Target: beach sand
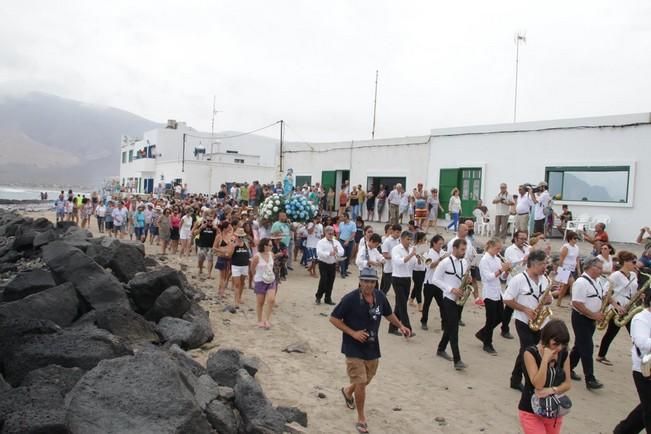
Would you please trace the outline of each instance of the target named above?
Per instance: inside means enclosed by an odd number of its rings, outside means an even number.
[[[482,351],[482,345],[473,334],[483,326],[485,316],[482,308],[469,301],[462,316],[467,326],[460,328],[460,346],[462,359],[469,366],[465,372],[456,372],[451,363],[435,356],[435,346],[441,337],[439,312],[434,302],[430,312],[429,331],[420,331],[418,308],[409,306],[409,314],[417,336],[410,339],[387,334],[388,322],[383,321],[379,337],[382,355],[377,375],[367,389],[366,409],[370,433],[520,433],[517,410],[520,393],[508,387],[510,374],[518,349],[518,339],[507,340],[499,336],[499,327],[494,334],[494,345],[499,354],[493,357]],[[209,311],[215,334],[214,342],[190,353],[203,364],[211,352],[221,347],[235,347],[262,360],[262,367],[256,376],[274,405],[298,406],[309,414],[309,433],[355,433],[356,412],[346,408],[340,389],[347,381],[344,358],[340,352],[341,333],[328,322],[331,306],[314,304],[314,295],[318,281],[298,264],[279,288],[278,306],[273,313],[271,330],[256,329],[255,300],[252,290],[245,290],[244,307],[234,314],[223,310],[225,305],[215,299],[217,280],[199,277],[195,256],[180,259],[167,254],[165,264],[182,269],[193,284],[202,289],[209,297],[201,304]],[[595,362],[595,374],[606,386],[595,392],[588,391],[582,382],[574,382],[568,394],[574,403],[571,412],[565,419],[563,433],[611,433],[615,425],[639,402],[631,376],[630,338],[624,329],[614,340],[608,356],[615,366],[609,367]],[[345,279],[336,278],[333,294],[335,302],[357,286],[356,268],[352,266],[352,275]],[[288,345],[300,341],[308,342],[311,351],[304,354],[289,354],[281,351]],[[571,330],[569,309],[555,309],[553,316],[565,320]],[[146,249],[149,255],[159,255],[158,247],[147,244]],[[54,219],[53,213],[30,213]],[[226,304],[232,303],[232,291],[228,290]],[[602,333],[597,331],[594,341],[599,344]],[[554,241],[554,251],[558,251],[558,241]],[[392,290],[388,299],[394,305]],[[589,246],[581,242],[584,253]],[[452,234],[442,233],[447,241]],[[443,423],[436,422],[436,418],[445,418]],[[576,372],[583,375],[580,364]],[[638,253],[640,249],[635,246],[632,250]],[[93,222],[95,236],[99,235]],[[516,335],[512,321],[511,332]]]

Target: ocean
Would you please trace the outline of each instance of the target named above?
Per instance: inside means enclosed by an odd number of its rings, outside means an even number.
[[[0,186],[0,199],[13,200],[40,200],[40,192],[48,192],[48,200],[55,200],[60,191],[53,190],[46,188],[40,189],[37,187],[28,187],[6,186]]]

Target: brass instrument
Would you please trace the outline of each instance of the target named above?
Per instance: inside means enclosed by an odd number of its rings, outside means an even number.
[[[459,287],[463,292],[462,296],[459,297],[456,302],[458,306],[463,306],[466,302],[470,295],[474,289],[471,283],[470,267],[469,266],[462,277]]]
[[[427,243],[421,243],[414,246],[413,247],[415,252],[415,256],[418,260],[420,264],[430,265],[428,264],[432,262],[430,258],[429,263],[426,261],[428,260],[425,255],[426,255],[429,250]]]
[[[612,280],[608,279],[609,284],[607,292],[602,301],[600,312],[604,317],[602,320],[596,323],[596,328],[599,330],[604,330],[607,326],[614,314],[614,310],[612,309],[609,310],[610,302],[613,293],[614,283]]]
[[[616,326],[621,327],[629,323],[635,315],[644,309],[643,300],[644,292],[648,289],[651,282],[651,275],[649,274],[640,272],[639,274],[643,275],[648,278],[644,285],[638,289],[638,290],[633,296],[628,304],[626,305],[624,314],[620,314],[614,313],[613,320]],[[632,278],[629,283],[629,285],[632,281]]]
[[[551,291],[553,286],[553,282],[551,278],[547,275],[544,276],[548,279],[548,284],[542,295],[540,296],[538,304],[534,310],[535,314],[534,318],[529,320],[528,324],[530,329],[535,332],[539,331],[547,318],[553,315],[551,308],[547,305],[544,304],[544,300],[548,297]]]

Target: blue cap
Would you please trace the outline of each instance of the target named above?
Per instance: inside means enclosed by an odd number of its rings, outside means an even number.
[[[362,280],[373,280],[377,281],[378,279],[377,273],[375,269],[368,267],[364,268],[360,271],[359,279]]]

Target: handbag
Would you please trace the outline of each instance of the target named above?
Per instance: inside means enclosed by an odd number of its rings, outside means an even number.
[[[539,398],[533,393],[531,400],[532,409],[535,414],[542,417],[553,419],[567,415],[570,411],[572,404],[571,400],[565,394],[553,394],[543,398]]]

